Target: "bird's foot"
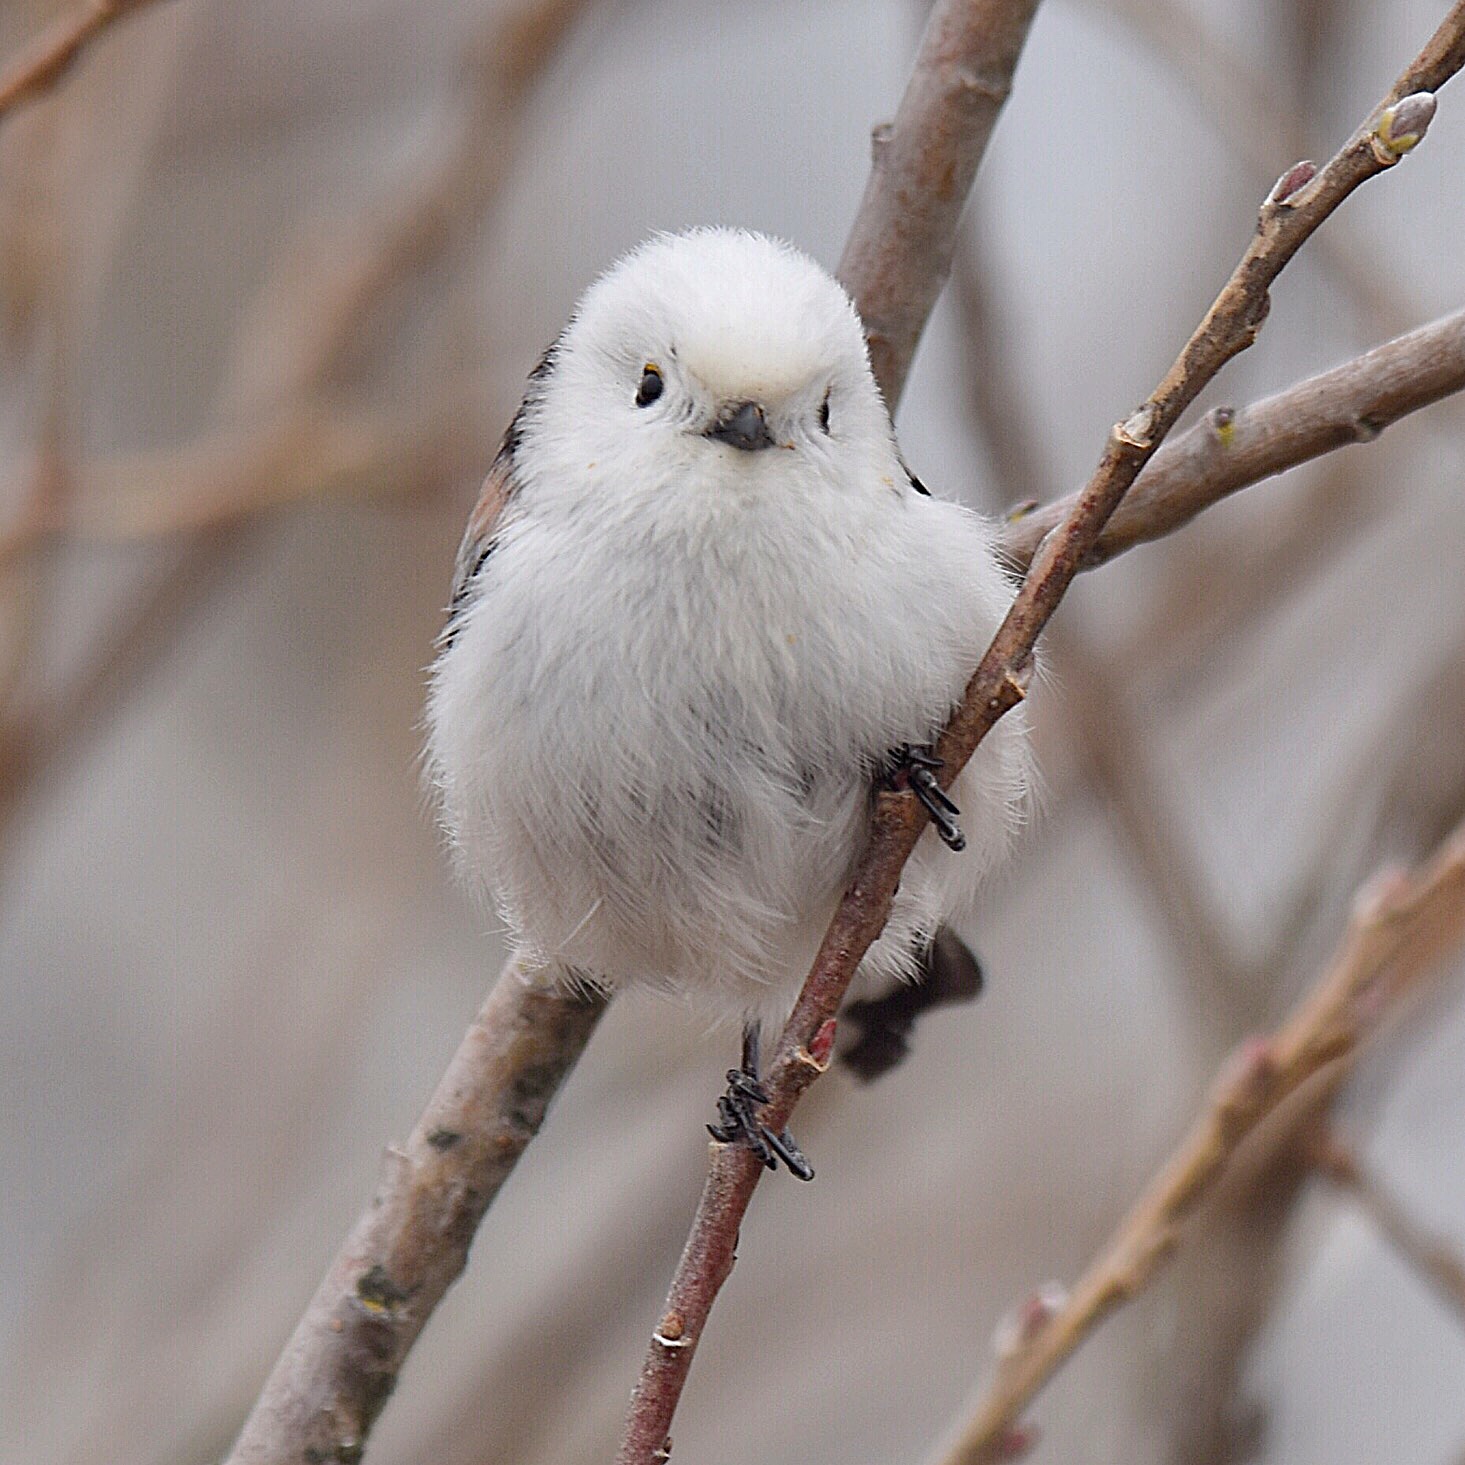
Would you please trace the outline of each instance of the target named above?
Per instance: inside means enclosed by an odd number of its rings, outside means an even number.
[[[776,1169],[780,1160],[797,1179],[812,1181],[814,1171],[787,1128],[778,1133],[760,1123],[756,1110],[758,1105],[769,1103],[769,1096],[759,1081],[757,1059],[757,1028],[751,1025],[744,1033],[743,1065],[727,1071],[727,1088],[716,1104],[720,1123],[707,1125],[708,1132],[719,1143],[744,1143],[768,1169]]]
[[[893,768],[888,780],[895,789],[908,788],[916,796],[928,813],[940,837],[949,848],[958,852],[965,848],[965,837],[955,821],[961,812],[941,786],[935,773],[943,767],[943,761],[929,750],[905,744],[892,753]]]

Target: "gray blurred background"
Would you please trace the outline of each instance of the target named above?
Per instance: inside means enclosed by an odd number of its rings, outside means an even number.
[[[909,0],[419,0],[408,3],[175,0],[109,31],[56,93],[0,125],[0,1457],[17,1465],[190,1465],[220,1456],[376,1174],[384,1143],[406,1133],[503,956],[494,921],[452,887],[418,777],[423,682],[462,520],[529,367],[595,272],[650,230],[725,221],[781,233],[833,267],[866,178],[869,126],[895,109],[921,18]],[[677,1422],[678,1461],[864,1465],[920,1460],[989,1368],[993,1325],[1039,1282],[1074,1278],[1184,1127],[1227,1048],[1278,1015],[1327,955],[1357,884],[1384,860],[1418,856],[1465,808],[1465,442],[1460,405],[1444,403],[1352,451],[1259,487],[1079,584],[1058,620],[1036,713],[1047,795],[1017,860],[968,929],[990,975],[980,1003],[927,1021],[911,1062],[874,1088],[834,1075],[799,1114],[819,1183],[762,1187]],[[1445,0],[1289,0],[1286,4],[1047,0],[977,186],[963,259],[919,357],[899,422],[906,458],[933,489],[993,510],[1076,486],[1115,420],[1148,392],[1242,250],[1264,191],[1297,156],[1327,156],[1439,22]],[[1384,1241],[1356,1196],[1317,1180],[1294,1155],[1265,1186],[1208,1211],[1170,1276],[1087,1345],[1038,1402],[1036,1461],[1456,1465],[1465,1449],[1465,1320]],[[707,1120],[735,1039],[645,997],[616,1005],[480,1235],[469,1269],[415,1351],[370,1450],[378,1465],[606,1460],[702,1179]],[[1351,201],[1278,285],[1267,330],[1207,401],[1248,401],[1459,304],[1465,295],[1465,90],[1447,89],[1426,146]],[[1362,1065],[1334,1121],[1373,1176],[1423,1225],[1465,1252],[1465,1012],[1455,971]],[[11,0],[0,11],[3,55],[68,6]]]

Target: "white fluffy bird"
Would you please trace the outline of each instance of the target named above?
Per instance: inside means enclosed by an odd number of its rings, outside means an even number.
[[[706,229],[651,239],[592,285],[533,376],[468,524],[428,706],[428,763],[461,867],[494,898],[524,962],[554,978],[680,992],[712,1015],[781,1021],[789,1010],[862,846],[874,783],[898,770],[936,797],[918,762],[953,710],[1012,597],[989,523],[968,509],[929,497],[902,464],[852,303],[836,280],[792,247],[750,232]],[[866,957],[857,980],[865,990],[916,976],[942,923],[961,910],[1008,844],[1029,784],[1027,739],[1020,710],[999,723],[949,792],[963,813],[964,847],[956,853],[928,828],[905,870],[887,929]],[[723,1101],[720,1134],[780,1143],[751,1121],[752,1075]]]

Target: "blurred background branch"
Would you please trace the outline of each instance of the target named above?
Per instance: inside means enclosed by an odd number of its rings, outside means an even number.
[[[32,100],[57,84],[90,44],[105,30],[119,20],[152,5],[157,0],[90,0],[69,16],[59,20],[0,71],[0,117],[25,101]]]
[[[1361,1042],[1418,982],[1465,940],[1465,828],[1460,828],[1417,871],[1383,876],[1359,893],[1350,925],[1331,963],[1277,1032],[1245,1043],[1222,1070],[1202,1114],[1069,1295],[1039,1318],[1003,1357],[982,1401],[957,1433],[956,1443],[936,1456],[943,1465],[981,1465],[1010,1457],[1009,1434],[1038,1389],[1108,1314],[1143,1291],[1180,1242],[1184,1223],[1210,1192],[1241,1143],[1315,1079],[1320,1092],[1335,1093],[1344,1065],[1351,1065]],[[1307,1100],[1312,1113],[1319,1107],[1316,1093]]]

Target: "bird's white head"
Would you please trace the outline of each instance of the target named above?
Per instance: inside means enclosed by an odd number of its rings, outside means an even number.
[[[871,372],[859,317],[843,288],[823,269],[791,246],[758,233],[705,227],[682,234],[656,236],[620,260],[587,291],[556,347],[526,425],[561,441],[568,434],[593,455],[711,471],[751,481],[788,469],[788,452],[805,454],[817,469],[837,469],[844,458],[867,462],[893,454],[889,417]]]

